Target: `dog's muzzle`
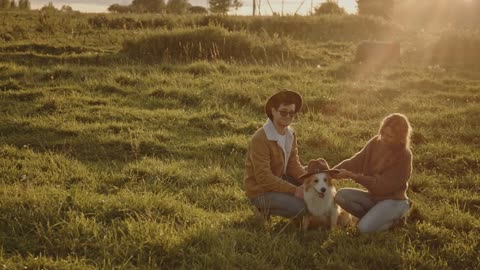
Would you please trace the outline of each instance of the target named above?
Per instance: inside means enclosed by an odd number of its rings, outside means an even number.
[[[321,198],[324,198],[325,194],[324,194],[326,190],[323,186],[320,190],[319,192],[317,189],[313,189],[319,194],[317,195]]]

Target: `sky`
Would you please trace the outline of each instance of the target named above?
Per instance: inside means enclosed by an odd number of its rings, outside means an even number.
[[[102,12],[107,12],[108,7],[113,4],[129,5],[133,0],[52,0],[30,0],[32,9],[38,9],[52,2],[55,7],[60,8],[64,5],[68,5],[75,10],[83,12],[91,12],[95,13]],[[297,10],[297,14],[304,15],[308,14],[313,8],[326,1],[324,0],[261,0],[260,7],[260,11],[261,15],[271,15],[272,11],[281,14],[282,12],[282,1],[283,1],[283,14],[286,15],[288,14],[293,15]],[[355,0],[337,0],[339,5],[345,9],[348,13],[356,13],[356,4]],[[252,15],[252,6],[253,0],[243,0],[243,6],[237,11],[237,15]],[[193,6],[208,6],[208,0],[188,0]],[[233,15],[234,11],[231,12]]]

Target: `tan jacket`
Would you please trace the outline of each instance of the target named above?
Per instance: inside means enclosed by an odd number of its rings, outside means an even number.
[[[365,187],[369,192],[373,200],[378,201],[388,199],[408,199],[406,192],[408,187],[408,183],[412,170],[412,153],[410,149],[391,149],[384,146],[379,140],[378,134],[366,144],[363,149],[350,158],[343,161],[334,167],[336,169],[345,169],[361,175],[357,178],[353,180]]]
[[[252,138],[248,147],[245,165],[245,173],[244,182],[246,191],[246,195],[250,198],[256,197],[266,192],[281,192],[294,194],[296,187],[292,184],[282,179],[282,175],[286,174],[296,179],[305,173],[304,169],[299,160],[296,136],[292,128],[287,131],[287,145],[285,154],[281,147],[277,144],[276,135],[272,122],[268,120],[265,126],[256,131]]]

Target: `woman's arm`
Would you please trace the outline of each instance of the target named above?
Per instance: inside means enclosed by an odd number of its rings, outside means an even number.
[[[357,173],[361,173],[363,169],[364,160],[367,155],[367,153],[371,147],[372,144],[377,140],[377,136],[375,136],[367,142],[367,143],[360,151],[355,154],[350,158],[344,160],[335,166],[334,165],[334,169],[343,169],[352,172]]]
[[[358,183],[364,186],[370,192],[379,196],[387,195],[392,193],[405,187],[410,177],[412,170],[412,154],[410,150],[409,150],[404,153],[400,159],[398,159],[396,164],[382,173],[371,176],[359,174],[354,174],[351,178]]]

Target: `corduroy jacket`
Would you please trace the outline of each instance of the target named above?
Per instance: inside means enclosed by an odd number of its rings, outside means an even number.
[[[292,184],[282,179],[282,175],[287,175],[298,180],[300,176],[304,174],[305,171],[299,160],[296,135],[293,129],[289,127],[287,133],[287,140],[286,154],[282,149],[277,142],[275,129],[270,119],[269,121],[253,135],[248,147],[245,165],[245,173],[244,180],[246,197],[253,198],[259,196],[266,192],[281,192],[294,194],[296,187]]]

